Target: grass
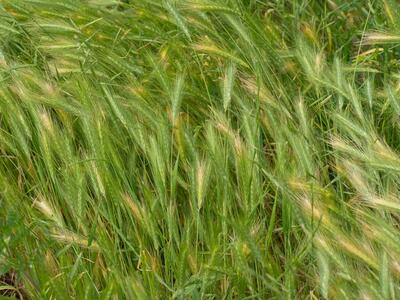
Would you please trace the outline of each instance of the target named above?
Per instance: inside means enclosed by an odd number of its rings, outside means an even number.
[[[96,0],[1,0],[0,8],[0,293],[4,298],[37,299],[398,299],[400,295],[400,75],[400,30],[399,3],[394,0],[291,0],[192,0],[142,0],[138,1]]]

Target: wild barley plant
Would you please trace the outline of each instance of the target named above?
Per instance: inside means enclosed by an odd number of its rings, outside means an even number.
[[[245,0],[192,1],[42,0],[5,0],[0,2],[0,78],[0,229],[0,292],[3,296],[33,299],[399,299],[400,256],[399,209],[400,139],[399,130],[400,98],[399,55],[400,28],[399,5],[395,0],[371,1],[317,0],[271,1]]]

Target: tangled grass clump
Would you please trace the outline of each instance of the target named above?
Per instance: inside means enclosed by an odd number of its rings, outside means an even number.
[[[394,0],[325,0],[212,0],[126,0],[2,0],[0,7],[0,296],[23,299],[398,299],[400,295],[400,47],[400,4]]]

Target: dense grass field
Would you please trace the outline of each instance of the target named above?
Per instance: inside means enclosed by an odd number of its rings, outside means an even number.
[[[400,299],[400,2],[395,0],[13,0],[0,0],[0,295],[1,299],[247,299]]]

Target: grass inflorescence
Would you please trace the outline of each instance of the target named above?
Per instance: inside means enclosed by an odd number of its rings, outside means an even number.
[[[394,0],[326,0],[271,0],[139,0],[2,0],[0,9],[0,296],[24,299],[400,299],[400,49],[400,4]]]

